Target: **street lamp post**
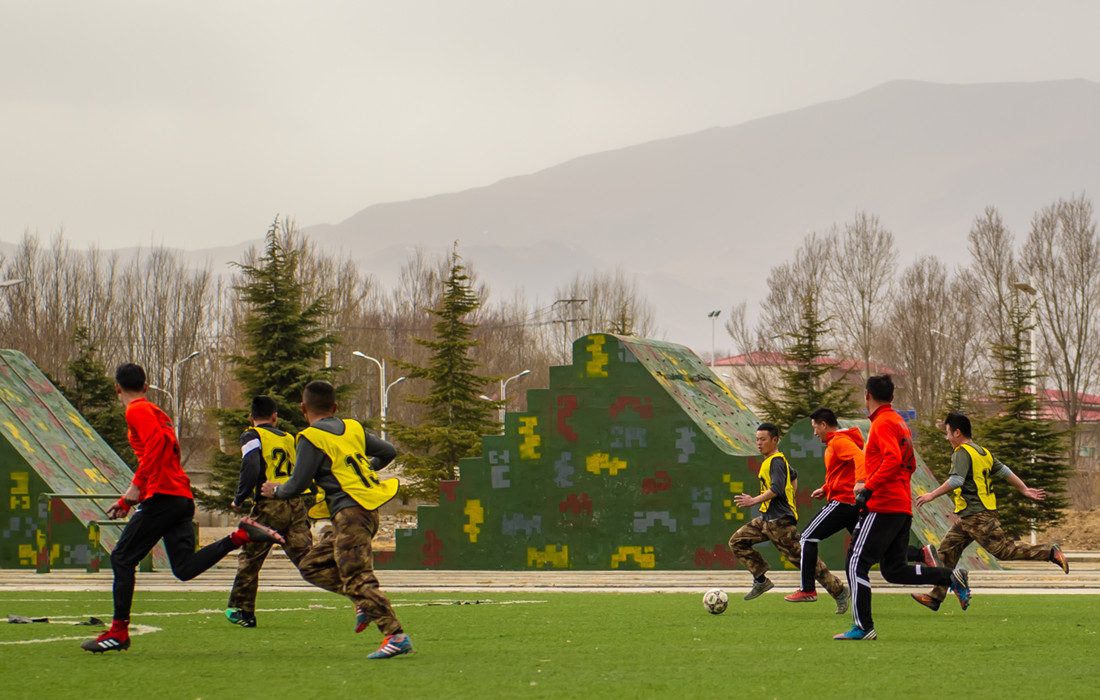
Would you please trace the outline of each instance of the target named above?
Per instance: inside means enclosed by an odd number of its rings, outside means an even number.
[[[720,310],[716,310],[709,312],[707,316],[711,319],[712,323],[711,368],[713,370],[715,363],[715,333],[716,321],[721,312]]]
[[[162,393],[167,396],[173,407],[175,411],[175,397],[174,393],[156,385],[150,384],[149,383],[148,388]],[[178,443],[179,437],[179,428],[177,422],[173,416],[173,427]]]
[[[199,355],[200,351],[197,350],[192,352],[187,356],[173,364],[171,373],[172,385],[172,392],[168,395],[172,398],[173,404],[173,422],[177,439],[178,440],[180,436],[180,428],[181,420],[180,416],[181,406],[179,398],[178,371],[179,366]]]
[[[505,407],[506,397],[506,391],[508,383],[514,380],[529,374],[532,371],[528,369],[501,381],[500,386],[500,399],[501,405],[499,411],[499,422],[503,425],[506,411]]]
[[[1032,300],[1030,312],[1029,354],[1032,365],[1031,371],[1037,375],[1036,329],[1037,323],[1037,300],[1038,292],[1034,285],[1034,276],[1029,283],[1019,282],[1014,284],[1015,289],[1031,296]],[[1036,535],[1033,519],[1030,534],[1030,541],[1032,545],[1036,544]],[[1037,406],[1039,401],[1038,386],[1038,379],[1036,379],[1033,389]],[[1034,456],[1030,459],[1034,463]]]
[[[388,404],[388,394],[390,389],[407,378],[403,376],[388,385],[386,383],[386,367],[384,359],[380,360],[357,350],[352,352],[354,356],[374,362],[378,367],[380,371],[379,397],[380,403],[379,415],[381,423],[380,432],[381,439],[386,440],[385,426]]]

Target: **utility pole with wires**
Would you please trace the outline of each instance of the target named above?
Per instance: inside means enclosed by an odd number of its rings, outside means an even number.
[[[563,331],[563,350],[565,361],[569,360],[569,323],[588,321],[587,318],[575,316],[584,312],[584,305],[588,299],[558,299],[551,306],[552,315],[559,317],[552,319],[552,323],[561,323]]]

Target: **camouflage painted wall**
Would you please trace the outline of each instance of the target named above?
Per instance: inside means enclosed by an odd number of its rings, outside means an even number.
[[[130,469],[26,356],[16,351],[0,349],[0,476],[8,494],[0,504],[0,568],[35,568],[42,543],[36,537],[40,518],[46,511],[38,496],[44,493],[122,493],[133,477]],[[62,568],[84,568],[94,549],[88,539],[88,521],[107,518],[104,509],[111,503],[86,500],[71,500],[64,503],[56,500],[51,514],[52,546],[49,553],[51,566]],[[119,527],[102,527],[101,544],[111,551],[120,531]],[[167,564],[160,547],[154,557],[160,565]]]
[[[506,414],[504,435],[482,437],[483,456],[462,461],[459,480],[442,483],[439,506],[420,506],[417,530],[399,530],[396,551],[375,553],[380,568],[484,569],[734,569],[738,562],[726,546],[730,535],[753,515],[733,506],[732,496],[743,491],[758,494],[757,472],[760,464],[754,440],[758,418],[687,348],[669,343],[596,333],[574,341],[572,365],[551,368],[549,389],[527,391],[527,412]],[[801,523],[806,524],[823,504],[809,500],[809,492],[823,481],[822,448],[806,422],[796,425],[781,444],[800,473],[798,501]],[[821,545],[821,555],[831,567],[843,568],[844,538],[833,538]],[[765,545],[763,555],[775,567],[794,568]]]

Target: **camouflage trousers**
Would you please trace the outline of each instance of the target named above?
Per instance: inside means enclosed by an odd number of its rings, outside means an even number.
[[[333,526],[324,530],[319,541],[306,555],[298,565],[304,579],[316,586],[346,595],[370,621],[375,623],[384,635],[396,634],[404,631],[388,599],[381,590],[373,569],[372,540],[379,527],[378,511],[352,506],[339,511],[332,516]]]
[[[1010,540],[1001,527],[995,513],[991,511],[983,511],[978,513],[960,518],[954,523],[945,535],[938,548],[938,554],[943,567],[954,568],[967,546],[972,542],[976,542],[998,560],[1028,560],[1051,561],[1052,545],[1029,545],[1016,541]],[[939,586],[932,590],[930,597],[942,602],[947,594],[947,587]]]
[[[305,507],[299,497],[285,500],[263,499],[255,502],[249,516],[280,533],[287,540],[283,548],[289,560],[296,565],[312,547],[312,538]],[[238,553],[238,567],[227,606],[254,614],[260,571],[272,547],[271,542],[245,544]]]
[[[790,562],[798,568],[801,557],[800,534],[793,518],[784,518],[774,521],[765,521],[761,516],[753,519],[735,532],[729,541],[730,549],[751,573],[756,578],[764,575],[769,569],[768,564],[758,552],[754,549],[754,545],[768,541]],[[842,593],[844,584],[839,578],[832,574],[822,560],[818,558],[815,571],[815,579],[835,598]]]

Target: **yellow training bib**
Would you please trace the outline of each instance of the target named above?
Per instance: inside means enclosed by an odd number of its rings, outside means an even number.
[[[304,439],[327,455],[332,463],[332,472],[342,490],[367,510],[374,510],[385,504],[397,494],[398,480],[393,478],[380,481],[371,466],[370,459],[364,455],[366,447],[365,432],[361,424],[356,421],[344,419],[345,431],[343,435],[337,435],[311,426],[299,432],[296,439]],[[309,515],[314,518],[330,517],[328,506],[324,499],[319,500],[310,510]]]
[[[295,440],[293,436],[288,434],[280,434],[265,426],[257,426],[253,429],[257,432],[261,445],[261,452],[265,467],[265,480],[277,482],[281,484],[286,482],[293,472],[295,452]]]
[[[771,488],[770,464],[773,459],[782,458],[786,466],[787,474],[785,489],[784,488],[786,500],[795,518],[798,517],[797,510],[795,505],[794,490],[791,477],[789,464],[781,452],[776,452],[764,460],[758,473],[761,486],[761,495]],[[771,503],[771,499],[760,504],[759,508],[761,513],[766,513]]]
[[[970,455],[972,463],[971,468],[972,478],[976,486],[978,496],[983,506],[988,510],[996,510],[996,499],[992,489],[991,473],[993,466],[993,456],[987,449],[982,456],[970,443],[963,443],[958,449],[965,449]],[[966,509],[968,504],[962,496],[962,487],[954,489],[955,505],[955,512],[959,513]]]

